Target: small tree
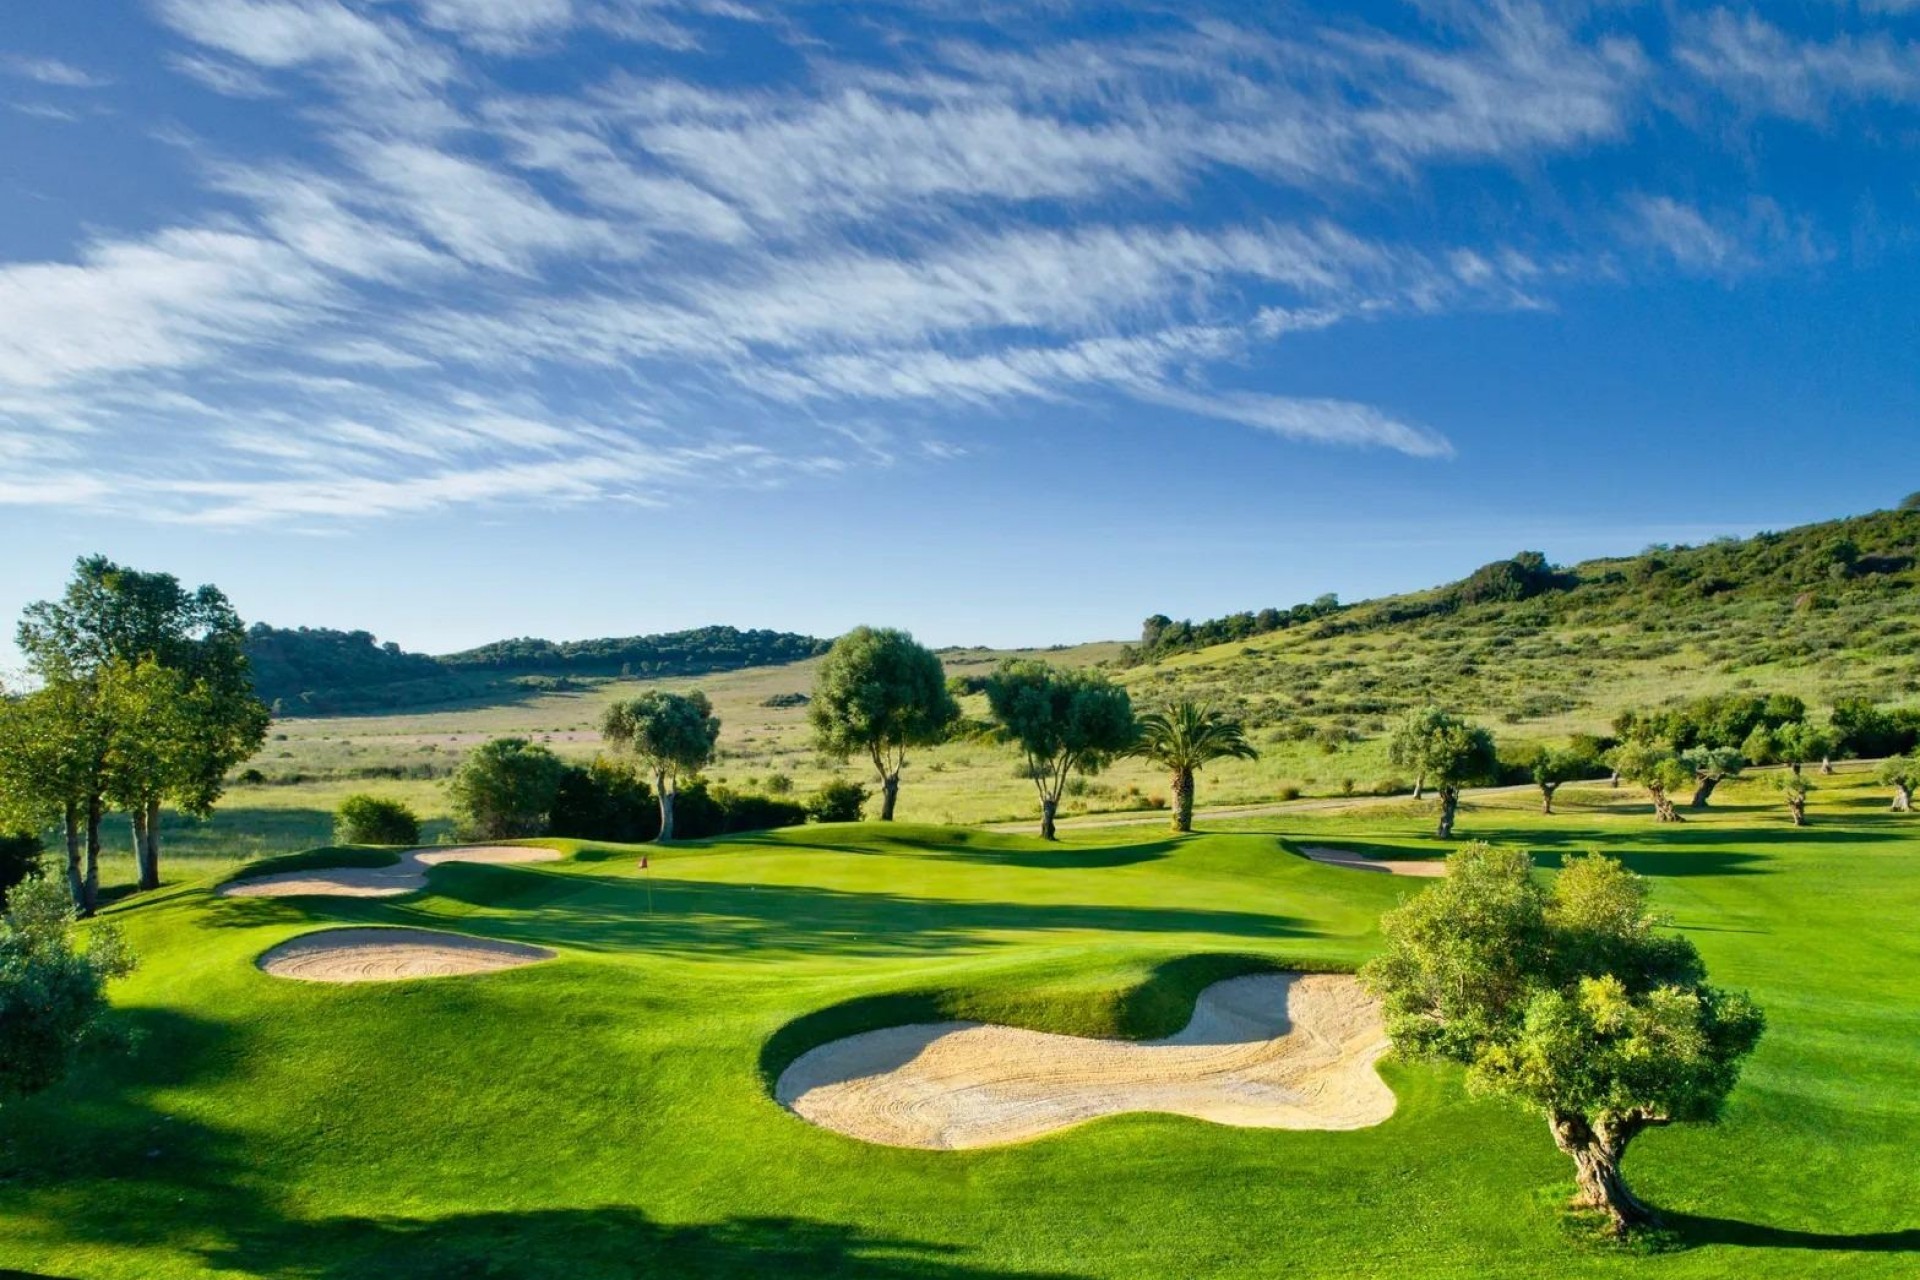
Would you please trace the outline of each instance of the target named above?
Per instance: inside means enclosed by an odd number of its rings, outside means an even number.
[[[399,846],[416,846],[420,840],[420,822],[413,810],[401,801],[364,794],[353,794],[342,800],[335,812],[334,839],[336,843]]]
[[[1822,762],[1823,772],[1831,772],[1830,760],[1836,749],[1836,736],[1830,728],[1802,720],[1783,725],[1773,733],[1773,744],[1775,761],[1788,764],[1798,774],[1805,763],[1816,760]]]
[[[1920,759],[1912,756],[1892,757],[1883,762],[1877,776],[1880,782],[1894,789],[1894,798],[1890,809],[1895,812],[1906,813],[1912,811],[1913,792],[1920,787]]]
[[[660,810],[659,841],[670,842],[674,837],[674,799],[680,781],[695,775],[713,759],[721,726],[704,692],[681,694],[652,690],[633,699],[611,705],[603,717],[601,732],[613,750],[630,753],[652,778]]]
[[[64,889],[50,880],[28,879],[13,889],[5,916],[0,922],[0,1047],[0,1096],[26,1096],[59,1082],[80,1050],[100,1037],[107,1011],[106,983],[133,970],[133,957],[116,928],[104,923],[91,926],[84,951],[77,946],[74,937],[75,908]]]
[[[1443,711],[1429,708],[1406,718],[1390,742],[1390,762],[1396,767],[1410,770],[1440,791],[1441,807],[1437,833],[1440,839],[1452,838],[1461,788],[1491,781],[1499,769],[1495,740],[1487,730]]]
[[[1747,763],[1740,751],[1731,748],[1709,747],[1693,747],[1680,754],[1680,761],[1693,772],[1694,790],[1689,806],[1696,809],[1707,809],[1710,796],[1721,781],[1739,776]]]
[[[868,793],[865,787],[848,779],[836,777],[825,782],[806,800],[805,805],[809,818],[819,823],[859,822]]]
[[[1632,1140],[1651,1126],[1716,1120],[1764,1026],[1762,1015],[1745,997],[1712,988],[1692,942],[1666,932],[1647,908],[1645,884],[1612,860],[1595,855],[1569,861],[1548,892],[1535,883],[1526,854],[1472,843],[1448,857],[1448,876],[1381,919],[1387,950],[1361,969],[1361,981],[1385,1003],[1388,1033],[1401,1054],[1465,1063],[1472,1088],[1519,1101],[1543,1113],[1555,1144],[1573,1161],[1578,1185],[1575,1205],[1604,1212],[1616,1232],[1654,1220],[1625,1182],[1620,1165]]]
[[[903,630],[860,627],[837,639],[820,666],[808,710],[819,752],[843,763],[858,753],[872,761],[881,787],[881,821],[893,820],[901,776],[911,748],[932,746],[943,740],[960,713],[938,657]]]
[[[1807,825],[1806,806],[1808,795],[1812,788],[1811,784],[1802,774],[1791,771],[1772,775],[1772,784],[1780,793],[1789,811],[1792,825],[1799,827]]]
[[[1138,740],[1131,752],[1171,772],[1172,831],[1183,833],[1192,831],[1196,772],[1212,761],[1228,758],[1257,759],[1258,753],[1245,737],[1242,725],[1217,709],[1183,699],[1167,711],[1144,714],[1138,721]]]
[[[1541,747],[1532,755],[1527,764],[1529,776],[1542,795],[1542,814],[1552,816],[1555,793],[1563,784],[1584,777],[1594,766],[1593,756],[1574,749],[1563,750]]]
[[[1662,743],[1626,742],[1609,754],[1608,761],[1621,779],[1646,790],[1652,800],[1658,821],[1668,823],[1683,821],[1670,799],[1673,791],[1694,784],[1694,773],[1671,748]]]
[[[467,839],[520,838],[544,833],[565,766],[551,751],[524,738],[508,737],[490,740],[474,751],[449,780],[450,797],[460,836]]]
[[[1102,674],[1088,669],[1061,669],[1035,659],[1011,659],[1001,664],[986,684],[990,712],[1004,737],[1020,746],[1042,805],[1041,838],[1055,840],[1058,805],[1070,775],[1095,773],[1135,744],[1136,726],[1129,695]]]

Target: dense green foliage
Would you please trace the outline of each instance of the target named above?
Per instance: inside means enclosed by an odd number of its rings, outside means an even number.
[[[652,779],[660,810],[659,840],[670,841],[676,837],[675,800],[681,781],[695,777],[714,757],[721,726],[705,694],[697,690],[687,694],[650,690],[635,698],[610,705],[602,717],[601,735],[613,750],[631,756]]]
[[[1064,669],[1031,658],[1006,660],[989,679],[986,690],[990,711],[1001,735],[1019,748],[1042,803],[1041,836],[1047,840],[1055,836],[1055,819],[1061,795],[1072,775],[1096,773],[1114,758],[1132,749],[1138,737],[1130,696],[1101,673],[1085,669]]]
[[[8,894],[17,884],[40,872],[45,851],[43,842],[36,832],[11,832],[0,827],[0,911],[6,908]]]
[[[92,927],[83,950],[74,939],[75,907],[58,881],[30,879],[14,887],[0,923],[0,1098],[28,1096],[54,1085],[65,1075],[77,1054],[99,1035],[108,1016],[106,983],[132,971],[134,959],[117,928],[105,924]]]
[[[860,820],[868,795],[867,788],[849,779],[835,777],[824,782],[805,802],[808,815],[813,821],[824,823],[854,822]]]
[[[1449,857],[1446,879],[1388,914],[1380,925],[1387,949],[1361,969],[1362,980],[1383,1000],[1393,1044],[1401,1053],[1464,1063],[1473,1087],[1524,1101],[1545,1116],[1556,1144],[1576,1162],[1580,1206],[1605,1212],[1616,1229],[1649,1222],[1652,1214],[1628,1189],[1620,1168],[1629,1145],[1642,1131],[1675,1122],[1716,1120],[1765,1024],[1750,1000],[1707,986],[1705,968],[1692,942],[1659,928],[1664,923],[1648,910],[1646,884],[1612,859],[1595,856],[1569,860],[1548,890],[1533,879],[1528,855],[1477,843]]]
[[[629,767],[598,757],[586,766],[568,766],[560,777],[547,828],[547,835],[638,844],[656,838],[660,829],[657,799],[646,783]]]
[[[881,821],[893,820],[901,776],[911,749],[935,745],[943,740],[960,714],[938,657],[904,631],[861,626],[836,640],[820,665],[808,708],[817,751],[842,763],[857,755],[872,761],[882,792]]]
[[[415,847],[420,842],[420,822],[416,813],[401,801],[357,792],[344,798],[335,810],[334,838],[336,843],[348,845],[361,844]]]
[[[405,651],[395,642],[380,643],[370,632],[311,628],[280,628],[257,622],[247,630],[246,651],[258,696],[268,702],[276,716],[340,714],[429,704],[451,700],[471,692],[473,688],[434,657]]]
[[[546,831],[566,766],[551,751],[524,738],[512,737],[490,740],[471,755],[447,783],[460,837],[464,839],[507,839],[541,835]]]
[[[668,634],[562,642],[531,638],[504,640],[442,657],[439,661],[455,670],[566,675],[686,676],[802,661],[825,651],[828,642],[791,633],[714,626]]]
[[[1342,608],[1336,595],[1326,594],[1311,602],[1297,604],[1288,609],[1269,608],[1229,615],[1196,623],[1189,620],[1176,621],[1158,613],[1145,620],[1138,645],[1129,648],[1124,657],[1125,664],[1153,660],[1174,653],[1237,641],[1305,625],[1337,614]]]

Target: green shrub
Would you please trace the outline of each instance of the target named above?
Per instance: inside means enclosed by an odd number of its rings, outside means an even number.
[[[0,833],[0,911],[5,909],[8,892],[24,880],[39,873],[44,850],[39,836],[32,833]]]
[[[565,766],[550,750],[517,736],[490,740],[468,757],[450,781],[449,790],[461,839],[491,839],[536,836],[545,832]]]
[[[859,821],[868,793],[867,788],[860,784],[843,778],[834,778],[823,784],[807,801],[805,806],[808,816],[815,822],[827,823]]]
[[[679,839],[698,839],[799,825],[808,820],[809,808],[801,803],[769,796],[733,790],[725,786],[699,779],[681,785],[675,795],[675,836]]]
[[[397,845],[412,846],[420,842],[420,824],[417,816],[405,803],[365,794],[353,794],[342,800],[335,813],[334,840],[339,844]]]
[[[1277,793],[1279,799],[1284,802],[1291,802],[1301,798],[1302,790],[1299,785],[1289,783],[1280,786]]]
[[[598,758],[589,767],[569,766],[561,775],[548,823],[548,834],[571,838],[637,844],[655,839],[660,828],[658,802],[650,787],[629,768]]]

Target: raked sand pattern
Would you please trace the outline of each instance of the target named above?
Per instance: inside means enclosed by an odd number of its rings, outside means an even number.
[[[555,953],[545,948],[422,929],[360,927],[327,929],[305,934],[273,947],[257,959],[258,968],[273,976],[313,982],[351,983],[460,976],[519,967],[554,958]]]
[[[1142,1042],[1083,1038],[970,1022],[911,1025],[867,1032],[817,1047],[792,1062],[776,1083],[777,1101],[815,1124],[871,1143],[928,1149],[974,1148],[1022,1141],[1093,1119],[1128,1112],[1165,1112],[1243,1127],[1336,1130],[1378,1125],[1391,1115],[1396,1100],[1374,1068],[1388,1046],[1378,1004],[1348,975],[1267,974],[1226,980],[1201,992],[1188,1027],[1165,1040]]]
[[[298,896],[393,897],[415,892],[425,886],[428,868],[447,862],[499,865],[557,861],[563,855],[552,849],[521,846],[470,846],[445,848],[414,849],[401,854],[398,863],[381,867],[342,867],[305,870],[233,880],[218,889],[222,897],[291,897]]]

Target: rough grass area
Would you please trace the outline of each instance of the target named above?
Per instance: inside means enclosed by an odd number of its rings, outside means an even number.
[[[1136,830],[1072,835],[1062,845],[943,827],[817,827],[661,852],[643,874],[634,849],[569,846],[559,864],[435,867],[426,892],[392,901],[216,899],[212,873],[114,906],[145,963],[116,993],[133,1046],[95,1059],[55,1092],[0,1109],[0,1267],[62,1277],[524,1277],[569,1280],[636,1276],[1073,1277],[1909,1277],[1920,1267],[1920,1074],[1920,821],[1886,814],[1884,795],[1841,779],[1818,779],[1810,828],[1797,831],[1762,787],[1733,785],[1684,827],[1658,828],[1630,793],[1568,788],[1561,817],[1541,818],[1522,795],[1469,805],[1462,831],[1534,849],[1546,870],[1574,851],[1603,848],[1652,878],[1656,901],[1696,940],[1721,983],[1751,990],[1771,1028],[1719,1128],[1662,1130],[1635,1144],[1627,1172],[1671,1223],[1658,1251],[1631,1252],[1586,1243],[1559,1211],[1569,1174],[1538,1119],[1463,1092],[1457,1072],[1388,1063],[1399,1110],[1382,1127],[1343,1134],[1238,1130],[1173,1117],[1119,1116],[1019,1146],[961,1154],[875,1148],[813,1128],[771,1101],[768,1074],[813,1042],[931,1011],[1083,1035],[1156,1035],[1183,1021],[1197,990],[1224,974],[1272,964],[1350,968],[1375,948],[1378,914],[1420,882],[1320,866],[1288,851],[1306,842],[1431,855],[1426,813],[1412,806],[1256,820],[1184,840]],[[414,925],[552,947],[558,960],[502,974],[349,987],[281,983],[255,970],[254,957],[290,936],[334,924]]]

